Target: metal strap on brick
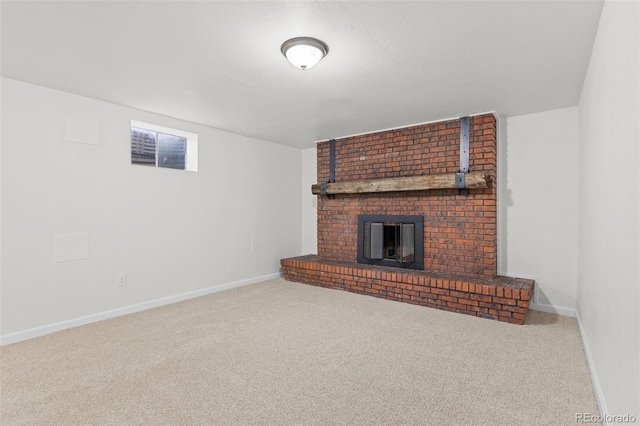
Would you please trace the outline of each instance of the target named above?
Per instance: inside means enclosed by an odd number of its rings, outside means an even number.
[[[469,148],[470,126],[470,119],[467,115],[466,117],[461,117],[460,122],[460,173],[469,173]]]
[[[329,172],[329,183],[331,183],[335,182],[335,139],[331,139],[329,142],[330,155]]]
[[[329,139],[329,178],[328,182],[321,184],[321,195],[326,195],[330,199],[334,199],[335,195],[326,193],[326,187],[327,183],[332,183],[335,182],[335,139]]]
[[[469,150],[470,128],[470,118],[467,116],[460,118],[460,170],[455,177],[455,187],[460,189],[460,195],[468,195],[468,189],[465,188],[465,174],[469,172]]]

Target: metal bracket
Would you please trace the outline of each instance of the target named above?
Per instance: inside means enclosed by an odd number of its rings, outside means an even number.
[[[329,179],[328,183],[332,183],[335,182],[335,139],[329,139]],[[335,199],[335,194],[326,194],[326,184],[322,184],[321,189],[321,195],[327,195],[328,199]]]
[[[469,150],[470,128],[470,118],[467,116],[460,118],[460,172],[456,174],[455,181],[455,187],[459,189],[459,195],[469,195],[469,190],[465,186],[465,174],[469,172]]]
[[[468,116],[466,117],[461,117],[460,122],[460,172],[465,173],[469,172],[469,148],[470,126],[470,120]]]
[[[331,139],[329,142],[330,158],[329,169],[330,167],[329,174],[329,183],[331,183],[335,182],[335,139]]]

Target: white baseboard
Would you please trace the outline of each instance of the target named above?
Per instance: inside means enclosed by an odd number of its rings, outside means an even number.
[[[60,322],[0,336],[0,346],[18,342],[30,339],[52,333],[104,320],[146,310],[218,292],[242,286],[256,283],[281,277],[280,272],[228,283],[208,288],[166,297],[150,301],[132,305]]]
[[[582,323],[579,311],[575,310],[575,315],[579,330],[581,336],[591,378],[598,406],[600,411],[600,415],[604,417],[609,413],[602,390],[600,386],[594,363],[592,358],[590,349]],[[602,424],[609,425],[605,420]]]
[[[556,314],[571,317],[575,317],[576,313],[575,309],[560,306],[545,304],[540,304],[531,302],[529,308],[529,309],[544,312]]]

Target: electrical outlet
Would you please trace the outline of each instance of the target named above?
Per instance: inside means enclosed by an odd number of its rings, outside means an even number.
[[[257,243],[256,241],[252,241],[251,244],[251,249],[252,251],[256,251],[257,249]]]
[[[127,285],[127,274],[125,273],[120,273],[122,274],[117,274],[116,281],[117,288],[118,287],[122,287]]]

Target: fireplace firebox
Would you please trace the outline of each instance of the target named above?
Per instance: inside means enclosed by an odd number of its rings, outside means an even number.
[[[358,215],[358,240],[357,263],[370,264],[423,270],[423,216],[362,215]]]

